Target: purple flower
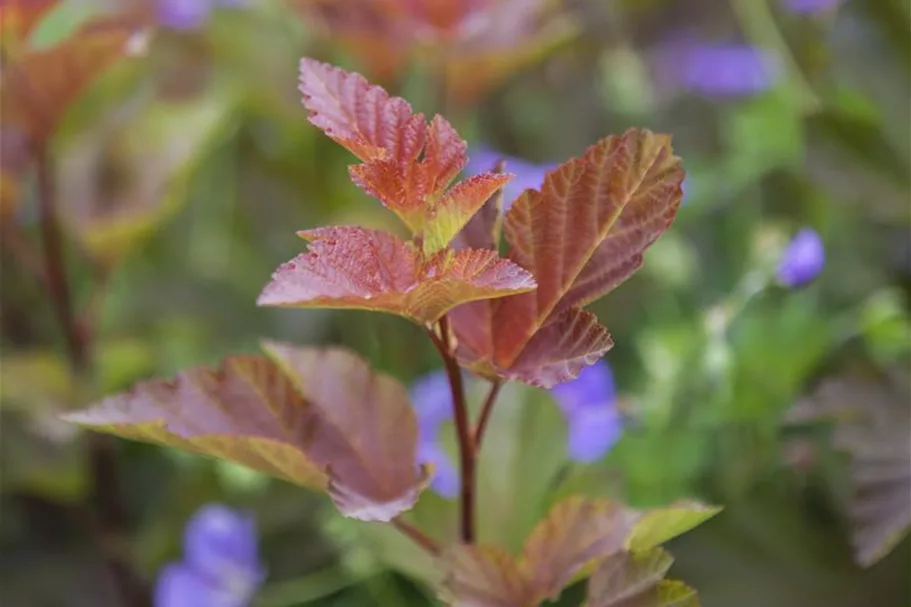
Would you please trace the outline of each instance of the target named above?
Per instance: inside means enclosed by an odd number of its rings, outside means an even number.
[[[178,30],[194,30],[205,26],[208,21],[213,10],[218,6],[233,8],[240,7],[246,0],[156,0],[158,21],[167,28]]]
[[[467,175],[473,175],[492,170],[496,164],[501,159],[505,161],[505,172],[511,173],[516,176],[504,186],[504,212],[508,209],[518,196],[527,189],[541,189],[545,174],[557,166],[556,164],[535,164],[528,161],[502,154],[488,147],[480,145],[470,153],[470,159],[466,169]]]
[[[815,279],[825,266],[825,250],[823,241],[817,232],[810,228],[804,228],[798,232],[784,250],[777,266],[777,276],[778,282],[787,287],[796,287],[804,285]]]
[[[784,6],[788,11],[799,14],[812,14],[828,12],[835,10],[844,0],[782,0]]]
[[[435,474],[430,488],[443,497],[454,499],[458,494],[460,485],[457,471],[449,456],[442,448],[439,438],[440,425],[452,418],[452,399],[449,382],[445,373],[441,369],[419,378],[412,386],[411,393],[418,424],[418,461],[422,463],[431,462],[435,468]]]
[[[710,44],[679,41],[667,45],[659,55],[658,69],[660,78],[669,83],[711,97],[736,97],[756,95],[770,89],[781,76],[782,68],[779,58],[772,52],[744,44]]]
[[[154,602],[155,607],[246,607],[251,603],[254,593],[266,575],[259,559],[255,522],[251,517],[220,504],[209,504],[199,509],[186,526],[184,533],[184,559],[165,566],[158,579]]]
[[[550,390],[565,416],[568,424],[568,454],[572,460],[584,463],[593,462],[605,455],[620,437],[622,430],[622,417],[615,405],[616,393],[612,372],[606,361],[602,360],[592,365],[584,368],[576,379],[559,385]]]

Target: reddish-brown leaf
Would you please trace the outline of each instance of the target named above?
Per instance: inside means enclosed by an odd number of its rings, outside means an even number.
[[[638,553],[622,552],[602,560],[592,575],[588,587],[588,597],[584,607],[698,607],[699,603],[696,592],[682,583],[663,579],[671,565],[673,560],[667,552],[658,547],[650,550]]]
[[[320,422],[312,431],[323,436],[313,440],[307,452],[308,456],[325,467],[329,475],[329,492],[339,509],[348,516],[365,520],[389,520],[412,506],[429,479],[427,470],[416,465],[417,424],[406,388],[390,375],[374,373],[362,359],[343,349],[302,348],[275,342],[268,342],[263,346],[267,353],[286,373],[309,402]]]
[[[360,358],[340,349],[311,350],[273,344],[267,346],[276,361],[264,356],[238,356],[227,358],[217,369],[193,368],[170,380],[143,381],[127,393],[108,398],[89,409],[67,415],[65,419],[90,428],[128,438],[170,446],[233,461],[303,486],[326,489],[344,515],[365,520],[387,521],[412,506],[427,480],[427,471],[415,464],[416,423],[404,387],[389,376],[373,374]]]
[[[300,89],[304,106],[309,112],[309,121],[364,162],[386,159],[399,164],[410,164],[415,161],[423,148],[427,130],[423,115],[414,115],[408,102],[398,97],[392,97],[381,87],[370,84],[363,76],[306,57],[300,61]]]
[[[498,297],[535,288],[530,274],[511,262],[498,257],[495,251],[463,250],[444,250],[427,258],[414,244],[404,242],[389,233],[353,227],[329,227],[300,232],[301,236],[311,241],[308,252],[279,267],[259,297],[259,305],[291,307],[321,307],[366,309],[398,314],[419,323],[432,323],[456,305],[474,300]]]
[[[349,168],[352,181],[397,214],[415,236],[423,238],[426,252],[433,253],[446,246],[505,177],[496,176],[476,177],[453,188],[446,194],[446,189],[467,163],[466,144],[447,120],[437,114],[428,125],[422,114],[413,114],[410,105],[403,99],[391,96],[382,88],[368,83],[362,76],[310,59],[302,59],[301,64],[301,92],[312,123],[357,156],[363,163]]]
[[[533,590],[524,576],[520,573],[514,559],[497,546],[454,546],[447,551],[442,560],[445,577],[442,583],[442,598],[449,605],[456,607],[533,607],[536,603]]]
[[[573,576],[596,559],[604,558],[623,550],[623,543],[636,517],[635,513],[611,501],[572,497],[558,504],[535,528],[525,544],[519,567],[524,576],[534,587],[537,599],[556,599]]]
[[[516,199],[505,220],[505,235],[510,246],[510,259],[534,273],[540,287],[533,292],[502,299],[491,304],[480,304],[468,312],[453,312],[453,328],[462,347],[459,362],[482,373],[525,381],[534,385],[548,387],[576,376],[584,365],[596,361],[611,345],[607,331],[580,307],[614,289],[641,265],[644,251],[672,223],[682,195],[681,185],[684,175],[679,159],[671,151],[669,137],[634,128],[619,137],[608,137],[591,147],[581,158],[572,159],[547,175],[541,191],[529,190]],[[489,321],[486,325],[475,324],[486,317]],[[490,308],[482,313],[478,306],[485,305]]]

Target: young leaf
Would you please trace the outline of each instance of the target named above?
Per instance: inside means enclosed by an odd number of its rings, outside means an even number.
[[[441,597],[447,604],[456,607],[534,607],[538,603],[526,578],[520,573],[514,560],[503,550],[495,546],[456,546],[449,549],[441,561],[446,574],[442,584]]]
[[[648,604],[642,601],[644,595],[652,591],[663,579],[673,562],[673,558],[661,548],[654,548],[648,551],[633,553],[624,551],[611,556],[601,561],[591,576],[588,586],[588,597],[585,607],[613,607]]]
[[[649,550],[694,528],[720,512],[722,508],[691,501],[682,501],[671,505],[646,511],[640,516],[633,526],[625,544],[628,550],[641,551]]]
[[[498,250],[502,223],[502,213],[504,201],[502,187],[493,194],[471,218],[453,240],[450,246],[454,248],[469,248]],[[506,163],[501,159],[491,172],[495,174],[503,173]]]
[[[658,548],[639,553],[622,552],[601,562],[589,580],[588,595],[584,607],[699,607],[697,592],[680,582],[662,579],[674,560],[664,551]]]
[[[271,357],[249,355],[229,357],[216,369],[201,367],[188,370],[170,381],[152,380],[138,384],[129,392],[108,398],[86,410],[66,415],[65,419],[92,429],[142,441],[156,443],[235,462],[302,486],[327,490],[341,513],[356,519],[387,521],[411,507],[427,481],[428,470],[415,464],[416,424],[405,388],[389,376],[373,374],[360,358],[340,349],[311,350],[278,344],[266,344]]]
[[[325,227],[298,233],[311,242],[308,252],[279,267],[259,297],[258,304],[267,306],[352,308],[382,311],[400,315],[419,323],[433,323],[455,305],[480,299],[492,298],[533,289],[535,284],[530,274],[515,264],[498,257],[495,251],[469,250],[444,250],[428,257],[412,244],[404,242],[387,232],[351,227]]]
[[[360,159],[362,164],[351,166],[349,170],[353,182],[397,214],[415,236],[422,239],[425,253],[434,253],[447,246],[485,201],[509,179],[510,175],[482,174],[464,181],[447,191],[449,185],[467,163],[466,142],[460,138],[450,123],[437,114],[428,125],[422,114],[414,115],[408,102],[398,97],[392,97],[381,87],[369,83],[362,76],[307,58],[301,60],[300,90],[312,123]]]
[[[623,549],[623,542],[635,517],[634,513],[613,502],[572,497],[556,505],[543,521],[538,524],[526,542],[519,566],[520,571],[533,587],[538,600],[546,598],[555,600],[562,590],[578,571],[596,559],[611,555]]]
[[[461,363],[481,374],[519,380],[546,388],[576,376],[582,367],[600,358],[612,345],[606,330],[580,308],[618,286],[641,265],[644,252],[673,221],[682,196],[683,169],[678,158],[672,154],[669,137],[634,128],[619,136],[607,137],[589,148],[582,157],[572,159],[546,175],[541,191],[527,190],[514,203],[505,219],[505,234],[510,247],[510,259],[534,273],[539,286],[535,291],[453,312],[452,324],[461,348],[457,352]]]

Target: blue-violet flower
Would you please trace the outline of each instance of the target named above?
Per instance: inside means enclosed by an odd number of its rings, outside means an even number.
[[[411,390],[411,398],[414,405],[418,426],[418,461],[422,463],[432,463],[436,469],[430,488],[444,498],[453,499],[458,495],[460,484],[459,475],[452,460],[442,447],[439,436],[441,425],[452,418],[453,413],[451,392],[448,379],[444,371],[440,370],[425,375],[413,383]]]
[[[246,0],[156,0],[157,16],[159,23],[168,28],[176,30],[193,30],[201,28],[206,25],[213,10],[219,6],[230,8],[235,8],[244,4]]]
[[[797,287],[807,284],[816,278],[825,266],[825,247],[819,234],[811,228],[804,228],[797,233],[787,246],[780,257],[777,269],[777,281],[787,287]]]
[[[505,161],[505,172],[511,173],[516,176],[503,188],[504,212],[508,209],[518,196],[527,189],[540,189],[543,183],[545,174],[557,166],[556,164],[537,164],[521,159],[505,155],[480,144],[469,153],[470,159],[465,171],[469,176],[492,170],[496,163],[501,159]]]
[[[166,565],[158,578],[154,603],[155,607],[248,607],[256,590],[265,578],[265,572],[259,557],[255,524],[253,517],[214,502],[199,509],[185,527],[183,542],[184,553],[183,560]]]
[[[568,455],[572,460],[584,463],[594,462],[604,456],[618,440],[622,432],[622,417],[616,406],[616,391],[612,372],[606,361],[602,360],[592,365],[584,368],[576,379],[555,386],[550,391],[565,416],[568,426]]]
[[[782,74],[782,66],[778,56],[770,51],[744,44],[700,43],[684,40],[668,43],[659,57],[659,77],[674,85],[714,98],[746,97],[762,93],[774,86]]]

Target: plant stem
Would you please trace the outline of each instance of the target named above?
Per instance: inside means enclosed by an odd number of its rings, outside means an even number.
[[[475,486],[475,460],[472,432],[471,432],[461,373],[460,369],[450,349],[449,326],[445,315],[439,322],[440,335],[438,336],[431,330],[427,331],[443,360],[450,385],[459,447],[461,482],[461,536],[463,543],[470,544],[474,542],[475,510],[474,498]]]
[[[150,603],[149,594],[144,583],[131,567],[125,546],[126,509],[123,504],[119,483],[118,464],[110,437],[89,433],[87,437],[87,456],[92,488],[90,523],[108,568],[122,598],[122,604],[131,607],[148,607]],[[67,278],[65,261],[62,249],[62,239],[56,209],[56,189],[48,150],[43,147],[36,150],[39,217],[44,260],[44,284],[64,336],[68,360],[74,376],[84,378],[91,373],[91,358],[90,337],[77,320]]]
[[[491,381],[491,387],[483,404],[479,419],[474,434],[474,455],[476,459],[479,456],[484,433],[496,401],[503,384],[500,380]]]
[[[392,520],[393,526],[400,531],[433,556],[438,556],[441,552],[441,548],[437,542],[414,526],[401,518],[396,518]]]

